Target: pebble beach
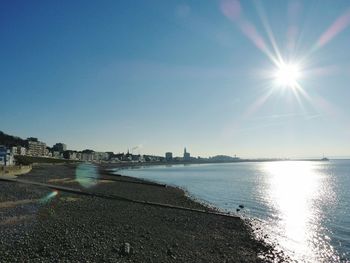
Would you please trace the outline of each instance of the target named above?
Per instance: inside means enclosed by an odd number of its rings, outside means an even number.
[[[272,247],[254,237],[250,223],[238,217],[230,217],[207,213],[198,213],[193,211],[174,209],[118,200],[111,200],[101,197],[76,194],[53,190],[42,186],[0,181],[0,262],[284,262],[283,256],[276,254]],[[17,178],[22,179],[97,193],[117,195],[129,200],[137,200],[212,212],[216,211],[187,197],[183,190],[168,186],[145,184],[141,180],[122,176],[113,176],[107,173],[98,172],[98,177],[88,189],[76,180],[78,164],[45,165],[34,165],[31,172]]]

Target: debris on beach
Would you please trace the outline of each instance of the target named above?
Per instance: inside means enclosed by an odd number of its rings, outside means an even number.
[[[133,249],[130,244],[131,243],[126,243],[128,242],[124,243],[121,247],[120,252],[120,254],[124,256],[128,256],[132,254],[133,250]]]

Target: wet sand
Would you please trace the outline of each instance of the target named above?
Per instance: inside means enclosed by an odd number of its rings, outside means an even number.
[[[276,255],[273,248],[253,237],[249,224],[242,219],[146,205],[142,204],[60,192],[54,192],[45,187],[5,182],[0,182],[0,262],[168,262],[283,262],[282,255]],[[143,181],[127,177],[117,177],[101,174],[104,179],[117,179],[121,181],[98,180],[88,191],[116,195],[129,199],[160,203],[196,209],[206,210],[210,209],[186,197],[181,189],[153,185],[129,183]],[[18,178],[85,190],[75,179],[76,173],[76,165],[42,165],[34,166],[31,172]]]

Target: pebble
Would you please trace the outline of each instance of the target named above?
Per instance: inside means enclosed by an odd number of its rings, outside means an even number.
[[[218,220],[199,214],[131,204],[124,202],[106,200],[95,197],[79,197],[79,201],[68,202],[58,198],[47,204],[34,204],[0,211],[0,220],[6,217],[21,215],[25,212],[35,216],[34,220],[23,221],[9,226],[0,226],[0,263],[14,262],[13,258],[20,262],[57,262],[57,258],[61,262],[157,262],[225,262],[257,262],[257,251],[266,251],[262,243],[250,239],[250,234],[246,233],[239,220],[229,221],[229,219]],[[155,195],[142,185],[143,190],[133,191],[123,189],[133,186],[115,184],[115,194],[121,195],[125,194],[140,199],[150,196],[158,202],[167,202],[190,207],[204,208],[174,193],[159,194]],[[0,184],[0,199],[5,200],[39,199],[51,192],[45,188],[10,184]],[[47,171],[35,172],[30,175],[30,180],[44,181],[60,175],[74,174],[74,169],[67,171],[64,165]],[[111,191],[112,184],[100,185],[100,191]],[[54,211],[56,216],[50,216],[48,211]],[[80,187],[76,183],[74,186],[66,184],[67,187]],[[60,193],[60,198],[71,194]],[[175,191],[170,186],[166,191]]]
[[[132,248],[130,244],[129,243],[125,243],[121,246],[120,250],[120,254],[124,256],[130,256],[128,255],[132,254]]]

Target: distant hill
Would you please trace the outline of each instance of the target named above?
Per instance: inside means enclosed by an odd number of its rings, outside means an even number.
[[[22,138],[6,134],[4,132],[0,131],[0,145],[3,145],[7,147],[17,146],[19,145],[25,147],[26,145],[26,140],[23,140]]]
[[[209,158],[211,161],[218,162],[227,162],[236,161],[240,158],[234,157],[223,155],[216,155],[218,156],[214,156]]]

